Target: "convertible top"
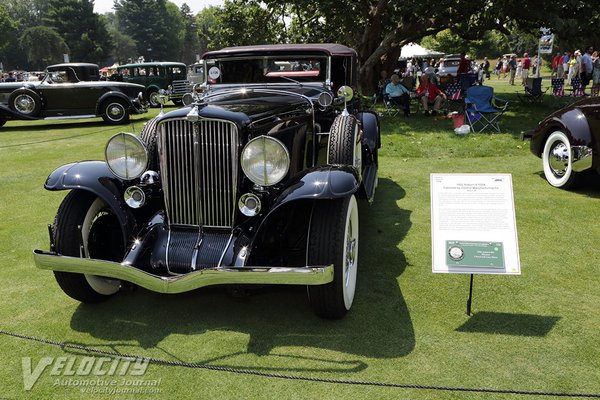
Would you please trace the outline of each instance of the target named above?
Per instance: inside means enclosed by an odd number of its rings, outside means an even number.
[[[248,56],[260,54],[268,55],[292,53],[311,53],[320,52],[332,56],[338,55],[341,56],[357,56],[356,51],[346,46],[340,44],[326,43],[324,44],[283,44],[263,45],[245,46],[229,47],[214,51],[207,52],[203,55],[202,59],[232,56]]]

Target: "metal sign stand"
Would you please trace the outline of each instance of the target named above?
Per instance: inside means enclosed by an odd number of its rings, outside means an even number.
[[[471,273],[470,278],[469,297],[468,297],[466,305],[466,313],[469,317],[470,316],[472,315],[471,308],[472,304],[473,286],[474,278],[474,274],[472,274]]]

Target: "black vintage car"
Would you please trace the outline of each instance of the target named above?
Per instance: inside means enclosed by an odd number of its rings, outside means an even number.
[[[140,136],[120,132],[108,141],[105,161],[86,161],[64,165],[49,175],[44,187],[48,190],[70,190],[59,209],[50,233],[50,252],[35,250],[35,262],[39,268],[53,270],[60,287],[70,296],[82,302],[98,302],[116,293],[127,282],[158,292],[178,293],[210,285],[282,284],[307,285],[310,303],[318,315],[327,318],[342,318],[353,304],[357,274],[359,223],[357,198],[372,200],[377,184],[378,150],[381,144],[377,114],[360,111],[352,95],[357,77],[357,57],[354,50],[338,44],[260,46],[228,48],[203,55],[205,83],[186,98],[187,107],[161,115],[147,123]]]
[[[553,113],[540,122],[535,130],[527,135],[531,137],[530,151],[542,159],[543,170],[546,180],[553,186],[560,188],[567,189],[575,183],[579,173],[588,170],[600,172],[600,97],[594,97],[581,100]]]
[[[49,66],[46,70],[43,80],[36,82],[0,83],[0,127],[10,120],[64,119],[71,118],[88,118],[101,116],[107,124],[119,124],[127,122],[130,114],[137,114],[146,112],[146,103],[143,96],[145,88],[141,85],[118,82],[99,81],[99,70],[97,64],[79,63],[68,63]]]

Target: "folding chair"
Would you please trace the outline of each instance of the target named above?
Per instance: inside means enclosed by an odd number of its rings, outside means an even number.
[[[459,83],[451,83],[446,87],[445,92],[447,98],[447,102],[448,108],[452,111],[464,111],[464,103],[462,95],[461,87]]]
[[[524,93],[517,92],[517,96],[521,102],[526,103],[539,103],[543,101],[543,96],[547,90],[547,88],[542,91],[542,77],[536,78],[527,78],[527,84],[524,88]]]
[[[493,88],[488,86],[479,85],[468,88],[465,100],[465,108],[467,119],[472,131],[475,132],[478,125],[481,125],[480,132],[489,127],[500,133],[500,129],[497,121],[507,109],[509,101],[494,97]]]
[[[552,94],[553,96],[554,104],[557,106],[561,105],[561,100],[565,98],[566,97],[564,89],[564,85],[565,79],[563,78],[553,78],[551,81]]]
[[[385,111],[386,115],[391,116],[396,116],[400,111],[400,110],[399,106],[395,104],[391,101],[389,96],[387,93],[383,92],[383,103],[385,107]]]
[[[577,77],[573,77],[571,81],[572,91],[572,96],[573,98],[577,98],[585,96],[585,95],[581,78]]]

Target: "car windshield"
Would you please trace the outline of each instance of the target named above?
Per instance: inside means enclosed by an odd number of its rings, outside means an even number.
[[[277,83],[293,81],[304,82],[326,82],[327,61],[326,57],[263,57],[261,58],[242,58],[210,59],[206,60],[207,81],[211,84],[252,84]]]
[[[59,70],[51,71],[46,74],[46,80],[51,83],[75,83],[79,81],[74,70],[69,68],[65,70]]]

